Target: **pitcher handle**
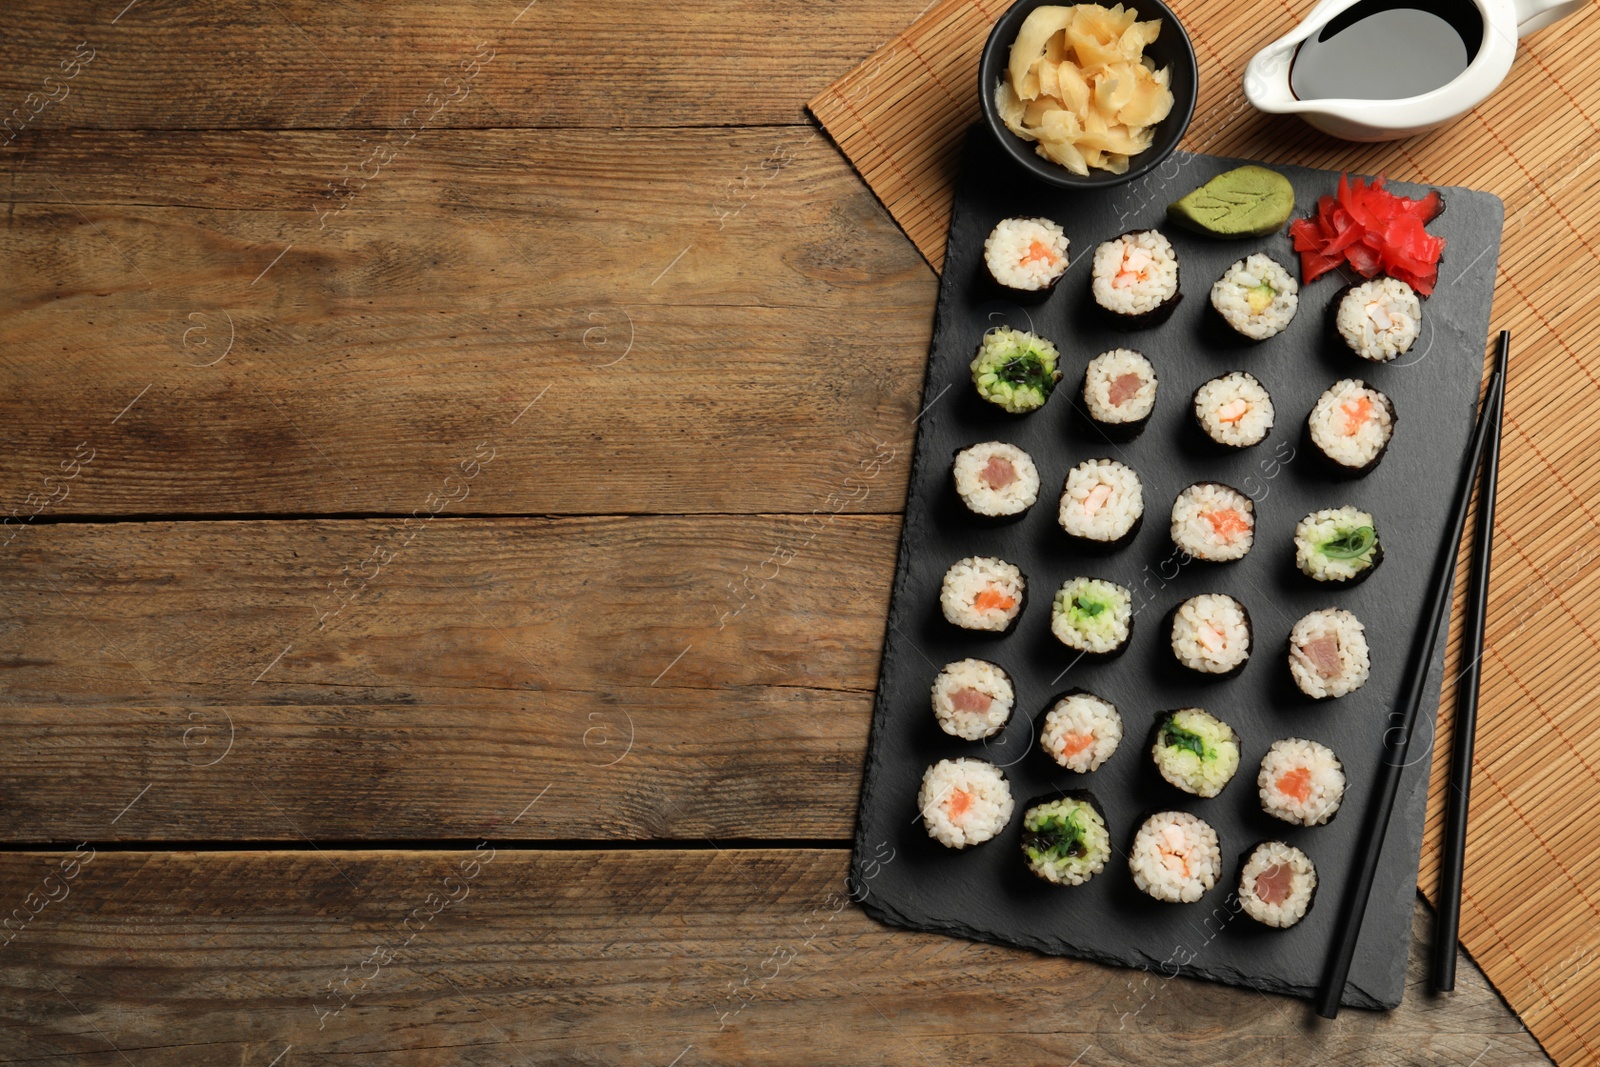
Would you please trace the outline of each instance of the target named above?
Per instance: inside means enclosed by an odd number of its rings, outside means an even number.
[[[1514,0],[1518,37],[1523,37],[1542,29],[1567,16],[1587,6],[1586,0]]]

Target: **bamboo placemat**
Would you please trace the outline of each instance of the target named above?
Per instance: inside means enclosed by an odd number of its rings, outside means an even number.
[[[1184,147],[1192,151],[1389,175],[1402,180],[1471,186],[1497,193],[1507,204],[1494,323],[1513,332],[1513,343],[1461,932],[1467,949],[1555,1060],[1563,1065],[1600,1063],[1600,839],[1587,819],[1600,811],[1600,345],[1600,195],[1590,191],[1600,179],[1600,20],[1589,9],[1521,42],[1515,65],[1501,91],[1450,127],[1403,142],[1364,146],[1333,140],[1292,119],[1259,115],[1244,100],[1239,79],[1251,53],[1294,26],[1312,0],[1244,5],[1232,0],[1170,0],[1196,44],[1201,75],[1200,100]],[[940,269],[961,135],[978,116],[976,74],[979,50],[1004,0],[945,0],[810,103],[810,108],[936,270]],[[1419,885],[1433,899],[1459,650],[1458,627],[1452,631]],[[1453,277],[1448,251],[1440,282]]]

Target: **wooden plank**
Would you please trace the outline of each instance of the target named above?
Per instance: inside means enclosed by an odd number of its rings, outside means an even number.
[[[287,1067],[329,1059],[352,1064],[665,1063],[1026,1063],[1279,1062],[1292,1046],[1295,1061],[1339,1065],[1441,1062],[1489,1067],[1547,1061],[1469,961],[1464,960],[1457,993],[1441,1000],[1420,993],[1427,924],[1419,906],[1411,948],[1411,992],[1392,1013],[1346,1012],[1337,1026],[1316,1025],[1305,1003],[1148,972],[1113,968],[878,926],[847,900],[843,851],[538,852],[487,847],[474,852],[370,852],[9,854],[0,859],[0,898],[32,914],[0,956],[6,1061],[156,1062],[173,1067],[230,1062]]]

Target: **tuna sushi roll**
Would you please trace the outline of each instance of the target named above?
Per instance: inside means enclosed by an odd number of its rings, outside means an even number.
[[[1387,362],[1410,350],[1421,332],[1421,304],[1416,292],[1406,282],[1390,277],[1378,277],[1348,289],[1339,302],[1335,322],[1338,333],[1357,356],[1375,362]]]
[[[1130,871],[1138,888],[1157,900],[1176,903],[1197,901],[1216,884],[1222,868],[1220,846],[1216,832],[1208,823],[1189,813],[1170,811],[1150,815],[1138,829],[1128,855]]]
[[[940,727],[946,734],[966,740],[979,740],[996,734],[1009,719],[1015,700],[1013,684],[1005,671],[997,665],[984,660],[968,658],[946,664],[933,683],[931,694],[933,712]]]
[[[1370,673],[1370,656],[1363,626],[1354,614],[1344,609],[1332,608],[1312,612],[1300,619],[1292,629],[1289,640],[1289,668],[1296,684],[1306,695],[1316,699],[1339,697],[1354,691],[1364,684]]]
[[[995,557],[966,557],[952,565],[944,576],[941,592],[941,605],[946,619],[952,624],[965,630],[998,633],[1007,633],[1021,613],[1025,597],[1025,577],[1015,565]]]
[[[1140,353],[1120,347],[1103,353],[1088,363],[1083,386],[1083,398],[1086,412],[1098,428],[1111,440],[1128,440],[1137,436],[1147,425],[1155,405],[1158,380],[1151,362]]]
[[[1278,334],[1292,322],[1298,303],[1298,284],[1288,270],[1268,255],[1257,253],[1233,264],[1213,286],[1211,292],[1211,305],[1232,329],[1249,340],[1262,341]]]
[[[1058,699],[1045,715],[1039,728],[1040,746],[1046,755],[1062,768],[1081,773],[1093,772],[1114,753],[1122,738],[1123,724],[1117,708],[1109,701],[1085,691],[1073,691]]]
[[[1172,653],[1181,665],[1199,673],[1221,677],[1230,677],[1242,671],[1250,655],[1252,629],[1249,614],[1238,600],[1223,594],[1203,594],[1184,601],[1172,612],[1170,637]]]
[[[982,760],[965,759],[941,760],[926,771],[922,781],[918,803],[928,833],[935,840],[948,847],[959,849],[989,841],[1007,825],[1014,809],[1010,786],[1002,772],[992,764]]]
[[[1023,414],[1036,410],[1045,404],[1062,375],[1058,367],[1059,353],[1051,342],[1028,332],[1000,327],[987,332],[970,367],[972,379],[980,397],[1013,414]]]
[[[1036,297],[1047,294],[1067,271],[1069,242],[1062,228],[1049,218],[1004,218],[992,230],[984,244],[984,261],[991,278],[1002,288],[1015,295]]]
[[[1143,508],[1142,485],[1140,477],[1134,469],[1119,461],[1110,459],[1091,459],[1081,463],[1071,470],[1065,480],[1057,520],[1067,534],[1087,547],[1102,549],[1120,548],[1133,540],[1142,524]]]
[[[1199,427],[1212,440],[1225,447],[1242,448],[1259,444],[1273,428],[1275,414],[1271,397],[1261,382],[1248,372],[1235,371],[1206,382],[1196,391],[1193,401],[1194,418]]]
[[[1007,443],[992,441],[973,445],[956,453],[952,470],[956,490],[970,512],[986,518],[1016,517],[1024,514],[1037,499],[1040,482],[1037,469],[1031,457],[1022,449]]]
[[[1267,841],[1256,846],[1245,860],[1241,870],[1238,897],[1243,911],[1253,919],[1273,928],[1290,928],[1303,918],[1311,906],[1317,883],[1316,867],[1303,851],[1280,841]]]
[[[1383,560],[1383,551],[1372,515],[1350,506],[1321,510],[1307,515],[1297,526],[1294,538],[1297,566],[1308,578],[1333,586],[1355,583],[1365,579]]]
[[[1345,379],[1336,383],[1321,395],[1308,417],[1308,433],[1313,446],[1338,472],[1351,477],[1367,474],[1378,465],[1389,445],[1397,419],[1392,403],[1387,396],[1358,379]]]
[[[1253,500],[1238,490],[1218,482],[1200,482],[1186,488],[1176,498],[1171,515],[1171,538],[1176,548],[1190,558],[1206,562],[1226,562],[1242,559],[1252,548],[1255,521]]]
[[[1111,851],[1110,840],[1104,817],[1092,797],[1085,792],[1057,799],[1042,799],[1032,804],[1025,812],[1022,823],[1021,850],[1028,869],[1037,876],[1053,884],[1071,886],[1081,885],[1103,869]]]
[[[1056,637],[1070,649],[1095,657],[1109,658],[1124,651],[1130,638],[1133,624],[1131,594],[1125,587],[1100,579],[1078,577],[1067,581],[1060,589],[1053,604],[1051,628]]]
[[[1332,750],[1317,742],[1296,738],[1288,738],[1274,742],[1261,762],[1258,778],[1258,789],[1263,810],[1268,814],[1289,823],[1309,827],[1326,823],[1336,814],[1342,802],[1346,781],[1342,765]]]
[[[1155,325],[1168,317],[1181,299],[1178,258],[1167,238],[1157,230],[1128,233],[1101,244],[1096,249],[1093,262],[1092,294],[1097,305],[1117,321],[1129,327]]]
[[[1157,768],[1167,781],[1181,790],[1203,798],[1215,797],[1233,777],[1239,767],[1240,753],[1238,736],[1232,727],[1199,708],[1185,708],[1165,713],[1158,718],[1150,752]]]

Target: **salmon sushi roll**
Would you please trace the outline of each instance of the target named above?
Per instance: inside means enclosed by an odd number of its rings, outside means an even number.
[[[953,460],[952,471],[956,491],[971,514],[988,519],[1016,518],[1026,513],[1037,499],[1040,481],[1036,465],[1028,453],[1014,445],[997,441],[974,444],[957,452]]]
[[[1306,577],[1329,586],[1354,584],[1365,579],[1383,560],[1383,550],[1373,516],[1352,506],[1320,510],[1307,515],[1297,526],[1294,538],[1297,567]]]
[[[1123,547],[1133,540],[1141,526],[1144,509],[1141,477],[1132,467],[1114,459],[1091,459],[1078,464],[1066,477],[1058,511],[1058,521],[1063,530],[1083,547],[1104,551]]]
[[[1309,613],[1295,624],[1289,638],[1289,669],[1296,684],[1307,696],[1317,699],[1342,697],[1361,687],[1368,679],[1370,672],[1370,653],[1363,626],[1354,614],[1344,609],[1330,608]]]
[[[1261,382],[1248,372],[1235,371],[1206,382],[1195,393],[1193,399],[1194,418],[1201,431],[1214,442],[1229,448],[1244,448],[1259,444],[1270,432],[1274,425],[1275,413],[1271,397]]]
[[[1039,728],[1040,748],[1054,763],[1065,769],[1086,774],[1095,770],[1114,754],[1123,736],[1123,720],[1114,704],[1091,693],[1075,690],[1059,698],[1045,714]]]
[[[1173,545],[1189,558],[1205,562],[1230,562],[1243,558],[1252,548],[1255,525],[1254,502],[1239,490],[1218,482],[1200,482],[1187,487],[1178,495],[1172,508],[1170,531]]]
[[[1015,700],[1013,683],[1006,672],[996,664],[984,660],[968,658],[946,664],[935,679],[931,690],[932,709],[939,726],[946,734],[966,740],[980,740],[998,733],[1010,718]]]
[[[1067,647],[1085,655],[1103,659],[1115,657],[1125,650],[1131,637],[1133,621],[1132,594],[1127,588],[1109,581],[1085,577],[1067,580],[1058,592],[1052,607],[1052,632]]]
[[[1316,866],[1302,850],[1281,841],[1268,841],[1257,845],[1244,860],[1241,869],[1238,897],[1242,910],[1253,919],[1267,926],[1280,929],[1294,926],[1306,915],[1313,901],[1317,883]]]
[[[1227,325],[1243,337],[1252,341],[1262,341],[1281,333],[1292,321],[1298,307],[1298,284],[1288,270],[1268,255],[1257,253],[1233,264],[1211,288],[1211,305]]]
[[[1145,356],[1131,349],[1119,348],[1097,355],[1087,366],[1082,392],[1085,410],[1091,420],[1107,438],[1118,441],[1130,440],[1140,434],[1148,423],[1156,402],[1158,380],[1153,366]]]
[[[1099,245],[1095,251],[1092,270],[1092,293],[1095,304],[1114,321],[1126,327],[1141,327],[1159,324],[1169,316],[1181,299],[1178,258],[1169,240],[1157,230],[1127,233]]]
[[[1081,885],[1103,869],[1111,853],[1110,836],[1099,805],[1090,794],[1080,792],[1066,797],[1036,800],[1025,812],[1022,822],[1021,850],[1028,869],[1042,879],[1053,884],[1067,886]]]
[[[1332,819],[1341,806],[1347,780],[1341,762],[1332,750],[1318,742],[1297,738],[1275,741],[1261,761],[1257,784],[1262,807],[1267,814],[1286,822],[1306,827],[1321,825]]]
[[[1216,884],[1222,869],[1220,844],[1215,830],[1203,820],[1187,812],[1167,811],[1150,815],[1138,829],[1128,853],[1130,871],[1137,887],[1156,900],[1174,903],[1190,903],[1198,900]]]
[[[951,565],[943,580],[940,601],[945,618],[953,625],[965,630],[1001,634],[1008,632],[1022,612],[1026,590],[1026,580],[1020,569],[1013,564],[995,557],[967,557]]]
[[[1363,359],[1380,363],[1391,361],[1410,350],[1420,335],[1422,318],[1421,303],[1414,289],[1403,280],[1382,276],[1349,288],[1339,301],[1335,321],[1337,332],[1353,352]]]
[[[1311,444],[1335,472],[1350,477],[1365,475],[1376,468],[1389,446],[1397,419],[1393,404],[1387,396],[1358,379],[1346,379],[1338,382],[1323,393],[1308,416],[1307,429]]]
[[[1173,610],[1170,622],[1170,644],[1174,656],[1181,665],[1200,674],[1218,677],[1232,677],[1243,670],[1250,656],[1252,629],[1249,613],[1236,598],[1222,594],[1203,594],[1185,600]]]
[[[1044,406],[1062,375],[1059,369],[1059,352],[1051,342],[1029,332],[1000,327],[987,332],[970,366],[974,386],[981,398],[1012,414],[1026,414]]]
[[[1000,770],[986,760],[964,759],[940,760],[924,773],[917,804],[930,837],[947,847],[960,849],[987,842],[1004,829],[1015,809],[1008,780]]]
[[[984,262],[992,280],[1011,295],[1022,298],[1037,298],[1048,294],[1067,271],[1069,242],[1061,226],[1047,218],[1004,218],[991,231],[984,244]]]
[[[1239,737],[1231,726],[1200,708],[1183,708],[1158,716],[1151,747],[1152,758],[1162,777],[1180,790],[1203,798],[1211,798],[1219,794],[1236,773],[1240,762]]]

